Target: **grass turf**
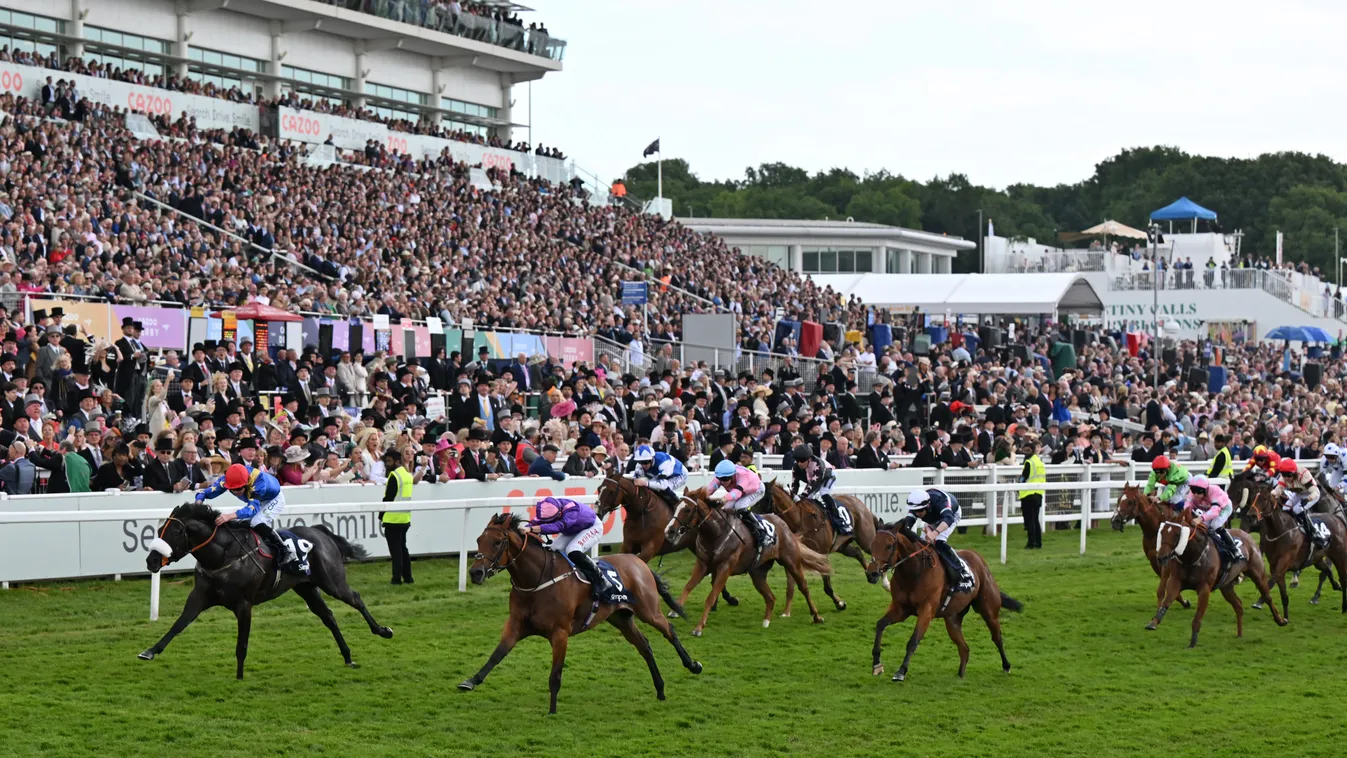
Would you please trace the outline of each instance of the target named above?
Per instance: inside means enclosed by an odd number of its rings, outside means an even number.
[[[1342,755],[1345,728],[1332,699],[1347,655],[1340,644],[1346,621],[1335,593],[1311,607],[1307,587],[1292,592],[1291,626],[1277,629],[1267,611],[1253,611],[1251,582],[1238,587],[1246,603],[1245,637],[1235,639],[1233,611],[1219,596],[1213,597],[1197,649],[1187,649],[1192,612],[1175,607],[1155,634],[1142,628],[1154,611],[1155,578],[1141,556],[1139,531],[1131,526],[1125,535],[1093,530],[1088,555],[1080,557],[1076,532],[1048,532],[1045,551],[1024,552],[1021,533],[1011,532],[1011,563],[1000,567],[996,541],[971,533],[954,541],[987,557],[1003,590],[1027,604],[1024,615],[1002,612],[1011,675],[1004,675],[982,620],[971,612],[963,626],[972,651],[966,680],[956,679],[957,654],[938,620],[919,647],[906,683],[890,683],[913,623],[891,626],[885,637],[885,676],[870,676],[873,624],[887,606],[887,593],[867,583],[854,561],[834,555],[838,590],[850,608],[835,612],[817,580],[810,583],[827,623],[813,626],[799,596],[793,616],[761,629],[762,603],[746,577],[730,581],[742,605],[713,612],[704,638],[692,638],[688,621],[677,622],[683,642],[706,669],[700,677],[686,673],[668,643],[644,625],[666,680],[668,701],[657,702],[644,662],[608,625],[572,639],[556,717],[545,717],[550,654],[545,640],[527,639],[472,693],[457,692],[454,685],[477,670],[495,645],[506,611],[507,577],[456,593],[456,561],[418,561],[416,586],[389,587],[386,562],[349,566],[350,579],[377,618],[397,632],[389,642],[372,636],[353,610],[330,601],[361,669],[345,669],[328,632],[293,593],[255,610],[246,680],[233,680],[235,619],[221,608],[208,611],[152,663],[135,659],[169,627],[191,585],[180,578],[164,585],[164,618],[147,622],[147,581],[88,582],[20,587],[0,594],[0,755],[400,756],[1000,755]],[[663,563],[675,590],[686,580],[690,564],[685,554]],[[784,574],[776,568],[770,580],[783,604]],[[702,583],[688,611],[698,610],[709,584]]]

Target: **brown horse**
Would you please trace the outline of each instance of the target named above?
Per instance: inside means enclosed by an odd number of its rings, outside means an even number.
[[[1262,598],[1269,606],[1277,625],[1284,626],[1288,623],[1271,603],[1266,573],[1260,551],[1246,531],[1230,529],[1229,534],[1243,546],[1244,555],[1222,571],[1220,558],[1205,525],[1199,517],[1185,522],[1167,521],[1162,524],[1157,535],[1157,553],[1163,565],[1162,583],[1165,593],[1153,618],[1145,629],[1155,630],[1182,589],[1195,590],[1198,594],[1198,602],[1192,625],[1190,648],[1196,646],[1199,632],[1212,590],[1218,588],[1235,610],[1237,625],[1237,637],[1242,637],[1243,617],[1242,603],[1234,588],[1241,574],[1252,579]]]
[[[1279,507],[1272,495],[1259,491],[1249,504],[1245,522],[1251,522],[1260,529],[1260,549],[1267,558],[1272,581],[1278,588],[1282,604],[1282,615],[1289,619],[1289,604],[1286,586],[1286,573],[1313,564],[1321,570],[1319,588],[1311,602],[1317,602],[1326,575],[1331,577],[1331,569],[1336,566],[1340,583],[1347,575],[1347,526],[1338,518],[1329,516],[1318,519],[1329,529],[1330,536],[1327,548],[1316,548],[1290,513]],[[1347,613],[1347,582],[1342,582],[1339,587],[1342,594],[1342,612]]]
[[[1014,612],[1021,612],[1024,605],[1000,590],[985,561],[973,550],[961,550],[957,553],[967,564],[976,579],[972,590],[952,594],[947,603],[948,587],[946,573],[932,545],[920,541],[915,534],[894,524],[877,531],[873,545],[873,557],[866,569],[870,583],[877,583],[885,572],[892,570],[890,606],[876,624],[873,651],[873,676],[882,675],[881,646],[884,631],[888,626],[915,615],[917,619],[903,662],[893,677],[893,681],[904,681],[912,657],[932,620],[937,617],[944,618],[948,635],[958,648],[960,659],[958,677],[964,678],[969,657],[969,648],[963,636],[962,621],[971,606],[981,615],[1001,656],[1003,671],[1009,673],[1011,666],[1004,652],[999,613],[1002,606]]]
[[[712,590],[707,597],[703,614],[691,633],[699,637],[707,622],[713,601],[724,588],[730,576],[748,573],[766,605],[763,627],[769,627],[776,598],[765,580],[773,562],[778,562],[801,588],[815,624],[824,621],[810,596],[804,575],[805,568],[826,575],[831,574],[831,566],[826,556],[818,554],[803,544],[778,516],[770,515],[762,517],[774,525],[777,535],[776,544],[763,551],[756,562],[757,548],[753,535],[740,518],[711,503],[703,490],[688,490],[666,528],[670,539],[679,539],[688,534],[696,534],[696,551],[699,556],[688,582],[680,596],[679,603],[684,603],[693,588],[709,573],[713,580]]]
[[[812,500],[793,500],[784,487],[771,483],[769,487],[768,498],[773,513],[780,517],[805,545],[815,552],[825,555],[836,552],[855,558],[864,570],[867,562],[866,557],[877,529],[883,525],[862,502],[854,497],[843,495],[835,497],[839,506],[847,509],[851,516],[853,527],[853,535],[839,535],[824,511],[824,505]],[[847,605],[833,590],[831,576],[824,574],[823,579],[824,592],[832,599],[837,610],[845,610]],[[795,589],[794,580],[788,576],[785,609],[781,616],[790,617]]]
[[[665,528],[673,514],[673,510],[665,500],[647,487],[638,487],[632,479],[618,476],[607,476],[597,491],[596,513],[601,520],[621,507],[626,507],[626,516],[623,520],[623,539],[619,552],[637,554],[647,563],[654,557],[694,548],[695,535],[688,534],[674,540],[666,539]],[[737,606],[739,602],[726,588],[721,595],[730,606]]]
[[[543,636],[551,642],[553,664],[549,680],[550,696],[549,714],[555,713],[569,637],[584,632],[607,620],[641,653],[649,669],[659,701],[665,699],[664,684],[646,637],[635,624],[634,617],[658,629],[675,648],[685,668],[698,675],[703,666],[689,656],[668,620],[660,613],[659,602],[661,598],[674,610],[682,610],[662,581],[635,555],[613,555],[608,557],[633,600],[631,604],[593,606],[590,587],[564,557],[542,545],[535,536],[520,532],[521,516],[502,514],[493,517],[477,541],[478,554],[468,573],[476,585],[504,569],[511,577],[510,612],[499,642],[486,664],[474,675],[457,686],[464,691],[474,690],[521,639],[530,636]]]
[[[1261,518],[1253,513],[1252,504],[1261,502],[1264,512],[1275,497],[1272,493],[1275,483],[1256,479],[1252,474],[1242,473],[1232,478],[1228,491],[1234,510],[1234,515],[1239,517],[1240,528],[1248,532],[1262,532]],[[1326,581],[1330,583],[1334,591],[1343,591],[1343,585],[1333,578],[1331,564],[1324,558],[1315,563],[1320,572],[1318,585],[1310,604],[1318,604]],[[1292,568],[1292,579],[1290,585],[1293,589],[1299,587],[1301,568],[1299,563]],[[1326,512],[1316,507],[1316,511],[1332,513],[1340,519],[1344,517],[1335,500]],[[1267,540],[1260,539],[1260,546],[1266,555],[1269,547]],[[1279,589],[1285,594],[1284,576],[1279,583]],[[1255,609],[1262,609],[1261,599],[1252,604]],[[1328,503],[1329,497],[1321,497],[1320,504]],[[1331,494],[1331,488],[1324,491]]]
[[[1153,498],[1144,494],[1142,488],[1130,485],[1124,485],[1116,512],[1111,521],[1112,526],[1115,530],[1123,532],[1127,521],[1135,520],[1141,529],[1143,540],[1142,544],[1143,550],[1157,578],[1162,576],[1161,564],[1156,553],[1156,536],[1165,519],[1164,507]],[[1185,609],[1191,608],[1190,602],[1179,596],[1176,601]],[[1163,580],[1157,587],[1157,601],[1163,598],[1164,592]]]

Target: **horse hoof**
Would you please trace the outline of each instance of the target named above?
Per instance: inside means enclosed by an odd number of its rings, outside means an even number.
[[[702,637],[702,628],[697,628],[692,631],[692,636],[697,637]]]
[[[1003,668],[1003,673],[1008,674],[1009,674],[1011,670],[1011,666],[1006,664]]]
[[[789,612],[784,612],[780,614],[780,618],[789,618],[791,617],[791,613]]]
[[[680,614],[676,611],[671,610],[667,613],[668,618],[681,618]]]
[[[470,680],[465,680],[457,685],[457,688],[462,691],[470,691],[474,690],[476,685]]]
[[[726,603],[732,607],[736,607],[741,603],[738,599],[734,597],[728,597],[724,599]]]
[[[1309,602],[1313,605],[1318,605],[1320,601],[1319,598],[1315,597],[1317,598],[1311,598]]]
[[[1155,631],[1158,625],[1153,621],[1145,626],[1145,629],[1151,631]]]
[[[1289,625],[1289,619],[1283,618],[1277,622],[1278,626],[1282,626],[1283,627]]]
[[[872,676],[881,676],[884,672],[884,667],[881,663],[873,667],[872,672]]]
[[[770,619],[764,619],[762,622],[762,627],[767,629],[770,625]]]
[[[156,654],[150,650],[147,649],[136,656],[141,660],[150,661],[155,658]]]
[[[898,671],[892,676],[891,681],[898,682],[905,681],[906,674],[902,671]]]
[[[816,615],[818,616],[814,616],[813,621],[814,624],[820,624],[824,623],[824,618],[820,615]]]
[[[847,609],[847,605],[845,601],[840,601],[836,603],[835,602],[835,606],[838,611],[844,611]]]
[[[1251,606],[1253,609],[1260,610],[1264,607],[1261,601],[1255,601]]]
[[[664,701],[667,699],[665,693],[661,691],[657,693],[657,699],[660,701]]]
[[[693,661],[691,665],[687,669],[694,675],[702,673],[703,667],[701,663],[697,661]]]
[[[1298,588],[1299,584],[1299,577],[1294,577],[1291,583],[1289,584],[1292,589]]]
[[[382,627],[377,633],[378,636],[385,639],[392,639],[394,635],[393,629],[386,627]]]
[[[359,664],[348,660],[345,664],[348,668],[352,669],[356,669],[360,668]]]

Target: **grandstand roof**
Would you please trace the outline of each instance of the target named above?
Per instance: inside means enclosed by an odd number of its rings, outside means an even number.
[[[813,280],[821,286],[830,286],[840,294],[861,298],[866,304],[876,306],[915,306],[924,311],[937,313],[1026,315],[1056,313],[1100,314],[1103,309],[1101,298],[1083,276],[1067,273],[1045,273],[1041,274],[856,274],[812,275]]]
[[[728,238],[797,238],[803,241],[815,238],[863,238],[868,241],[900,245],[904,242],[912,242],[945,249],[952,252],[976,249],[976,242],[959,237],[881,224],[841,220],[762,219],[680,217],[679,221],[687,228]]]

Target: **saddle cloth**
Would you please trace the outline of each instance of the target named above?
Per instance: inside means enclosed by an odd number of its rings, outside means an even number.
[[[1325,544],[1331,539],[1331,534],[1328,528],[1322,519],[1312,517],[1310,521],[1315,533],[1316,539]]]
[[[963,557],[958,555],[956,551],[955,555],[959,562],[960,566],[960,575],[957,585],[952,590],[954,593],[971,591],[974,587],[975,583],[975,578],[972,571]]]
[[[612,564],[604,560],[596,560],[595,564],[598,571],[606,578],[608,583],[608,587],[600,587],[597,591],[596,605],[607,605],[630,604],[634,601],[623,583],[619,572]],[[585,584],[591,583],[582,573],[577,572],[575,577]]]
[[[759,555],[776,544],[778,538],[775,524],[771,521],[763,518],[757,514],[752,514],[752,517],[756,519],[762,528],[764,537],[764,543],[758,546]]]

